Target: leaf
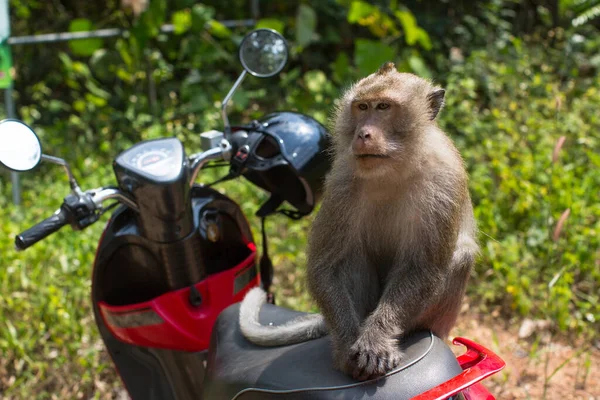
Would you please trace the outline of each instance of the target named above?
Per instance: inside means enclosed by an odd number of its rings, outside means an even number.
[[[133,68],[134,61],[129,51],[126,41],[122,39],[117,40],[117,41],[115,46],[122,60],[129,69]]]
[[[103,41],[97,38],[95,39],[81,39],[69,41],[69,46],[74,54],[78,56],[91,56],[95,51],[103,46]],[[90,31],[94,30],[92,22],[87,19],[80,18],[72,20],[69,26],[69,32],[77,32]]]
[[[377,70],[384,63],[393,59],[394,58],[395,52],[393,48],[385,44],[378,41],[363,39],[356,39],[355,54],[354,60],[362,75],[366,75],[370,74]]]
[[[256,27],[256,29],[263,28],[272,29],[280,33],[283,33],[284,27],[285,26],[284,22],[277,19],[271,18],[264,18],[266,19],[261,19],[257,22]]]
[[[110,93],[104,90],[97,86],[95,82],[91,80],[87,80],[85,84],[86,88],[95,96],[99,97],[106,100],[110,98]]]
[[[211,34],[216,37],[224,39],[229,38],[232,34],[231,30],[224,25],[220,23],[221,22],[214,20],[212,20],[208,22],[209,27],[208,29]]]
[[[334,79],[338,82],[343,82],[348,75],[349,65],[349,59],[346,53],[342,52],[338,54],[338,55],[332,67]]]
[[[414,16],[409,10],[403,10],[401,11],[396,11],[395,14],[396,18],[401,22],[405,35],[405,43],[411,46],[414,45],[418,42],[424,49],[429,50],[433,47],[429,36],[426,31],[419,27],[417,24],[416,18]]]
[[[408,63],[412,71],[416,74],[424,78],[431,79],[432,77],[432,73],[423,60],[419,55],[413,55],[409,57]]]
[[[174,12],[172,17],[172,21],[174,28],[174,33],[179,35],[185,33],[191,28],[192,24],[192,18],[190,10],[182,10]]]
[[[383,38],[390,35],[397,35],[398,31],[395,23],[387,14],[383,12],[377,7],[362,1],[353,1],[347,18],[349,23],[356,23],[362,26],[368,27],[371,32],[378,37]]]
[[[363,1],[353,1],[351,4],[350,9],[348,13],[347,19],[349,23],[360,23],[360,21],[373,15],[379,12],[376,6],[371,5]]]
[[[313,71],[309,71],[305,73],[304,78],[308,88],[311,92],[316,93],[322,92],[327,82],[327,78],[324,72],[319,70],[315,70]]]
[[[17,343],[17,331],[15,327],[11,322],[12,321],[7,320],[6,322],[12,343]]]
[[[70,57],[66,53],[62,52],[58,54],[59,58],[63,64],[65,68],[68,73],[72,73],[73,69],[73,63]]]
[[[166,0],[151,0],[149,6],[141,15],[131,32],[138,42],[140,47],[144,47],[148,38],[156,37],[160,33],[160,29],[166,18],[166,11],[167,7]]]
[[[197,4],[193,6],[191,13],[192,21],[192,31],[199,32],[204,30],[206,26],[213,18],[215,13],[213,8],[207,6],[203,4]]]
[[[75,100],[73,104],[73,108],[78,112],[81,113],[85,111],[86,106],[86,102],[80,99],[76,100]]]
[[[584,11],[574,19],[572,21],[572,26],[577,27],[585,24],[592,20],[593,20],[600,16],[600,5],[594,5]]]
[[[426,50],[430,50],[432,49],[432,45],[431,40],[427,32],[423,29],[419,27],[418,30],[418,40],[422,48]]]
[[[402,25],[404,30],[405,36],[405,40],[406,44],[410,45],[414,45],[418,38],[418,27],[414,15],[409,11],[396,11],[395,15]]]
[[[296,41],[299,46],[304,47],[310,43],[313,39],[316,27],[317,22],[317,18],[316,13],[311,7],[305,4],[301,4],[298,8],[296,19]]]
[[[94,95],[90,93],[86,93],[85,95],[85,99],[90,103],[94,104],[95,106],[102,107],[106,105],[108,102],[104,99],[100,97]]]

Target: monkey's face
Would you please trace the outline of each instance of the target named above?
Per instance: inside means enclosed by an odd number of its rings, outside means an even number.
[[[336,139],[336,154],[345,158],[358,176],[384,175],[402,169],[418,144],[427,125],[431,124],[442,105],[444,90],[433,88],[430,83],[412,74],[401,73],[388,68],[368,76],[360,81],[345,94],[338,107],[335,123]]]
[[[345,122],[346,130],[338,142],[340,149],[346,156],[356,175],[369,177],[391,173],[393,169],[401,168],[410,154],[411,147],[416,138],[423,119],[415,108],[415,99],[405,99],[395,93],[386,90],[366,95],[359,93],[349,102],[348,114]]]
[[[371,98],[358,98],[353,100],[351,106],[351,114],[355,127],[350,145],[352,155],[359,172],[374,172],[383,168],[388,164],[399,158],[403,149],[402,141],[395,125],[399,117],[400,105],[395,99],[385,96],[375,96]]]

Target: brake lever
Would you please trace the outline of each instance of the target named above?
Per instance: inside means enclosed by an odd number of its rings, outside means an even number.
[[[81,230],[89,226],[98,221],[101,216],[108,210],[121,203],[139,213],[139,208],[135,203],[116,188],[99,188],[94,190],[84,191],[79,190],[66,196],[63,204],[68,216],[68,221],[74,230]],[[114,199],[118,202],[107,207],[103,206],[104,201]]]
[[[231,158],[232,147],[229,141],[225,139],[221,139],[219,146],[207,150],[201,153],[194,154],[189,157],[191,174],[190,185],[191,187],[195,183],[198,173],[207,162],[214,160],[222,159],[228,162]]]
[[[95,206],[97,210],[101,210],[103,207],[103,202],[107,200],[114,199],[130,208],[136,212],[139,212],[139,209],[136,203],[124,194],[118,189],[109,187],[110,188],[99,188],[91,191],[91,199]]]

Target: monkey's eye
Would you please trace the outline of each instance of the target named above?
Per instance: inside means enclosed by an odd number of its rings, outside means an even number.
[[[368,105],[365,103],[359,103],[358,106],[359,109],[362,110],[366,110],[368,109]]]
[[[385,110],[389,108],[390,106],[390,104],[388,103],[379,103],[376,108],[379,110]]]

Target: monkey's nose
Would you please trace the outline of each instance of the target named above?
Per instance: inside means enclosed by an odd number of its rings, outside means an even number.
[[[354,152],[359,154],[365,152],[368,146],[367,147],[367,143],[359,134],[358,137],[353,141],[352,146]]]
[[[367,131],[360,131],[358,134],[358,138],[362,139],[363,141],[367,140],[371,138],[371,133],[370,133]]]

